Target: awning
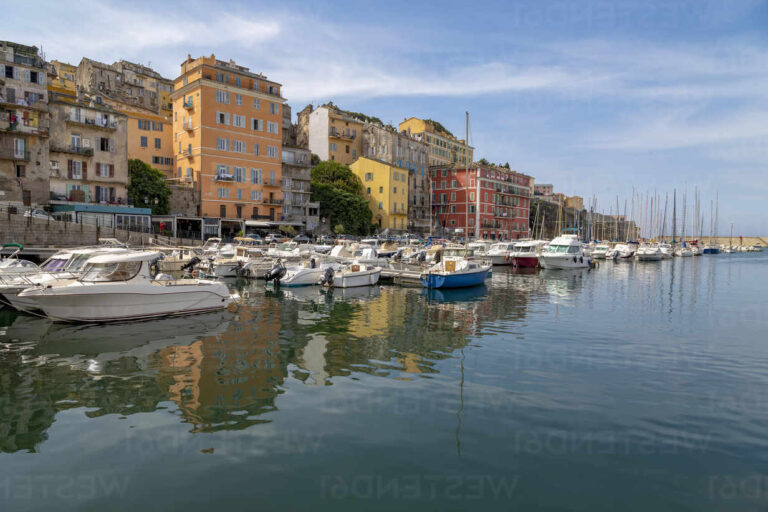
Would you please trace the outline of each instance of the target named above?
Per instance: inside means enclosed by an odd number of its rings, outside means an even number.
[[[272,224],[270,222],[266,221],[250,220],[246,220],[244,224],[248,227],[253,227],[266,228],[271,227]]]

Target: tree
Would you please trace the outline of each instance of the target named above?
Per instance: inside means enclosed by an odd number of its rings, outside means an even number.
[[[315,166],[321,162],[320,158],[317,154],[313,153],[311,153],[311,164],[313,167]]]
[[[489,161],[484,158],[482,158],[477,162],[480,163],[482,165],[489,166],[491,165]]]
[[[344,232],[344,228],[343,224],[337,224],[333,229],[334,233],[339,234],[343,234]]]
[[[363,190],[363,186],[360,178],[353,173],[349,167],[333,161],[323,161],[316,165],[311,172],[311,179],[313,187],[315,183],[329,185],[340,189],[351,194],[361,195]]]
[[[128,162],[129,182],[128,189],[128,196],[136,207],[146,207],[151,208],[153,215],[164,215],[169,213],[170,207],[169,200],[171,193],[170,189],[167,184],[165,175],[157,169],[138,159],[130,159]]]
[[[329,225],[338,227],[340,225],[348,234],[365,235],[369,233],[372,216],[367,200],[359,195],[350,193],[335,186],[312,181],[312,200],[320,203],[320,216],[328,218]]]
[[[290,225],[281,225],[278,227],[279,231],[280,231],[289,236],[292,236],[296,234],[296,231],[294,227]]]
[[[448,135],[453,136],[453,134],[448,130],[440,123],[437,121],[430,119],[426,119],[425,122],[431,123],[436,131],[444,133]]]
[[[507,162],[502,166],[505,168],[509,170],[510,168],[511,170],[509,162]]]

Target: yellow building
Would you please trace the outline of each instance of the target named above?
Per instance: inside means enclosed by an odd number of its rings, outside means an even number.
[[[459,139],[449,133],[445,129],[431,121],[412,117],[405,120],[399,124],[399,132],[404,131],[429,145],[430,159],[430,165],[456,165],[462,167],[473,163],[473,147],[469,146],[463,139]]]
[[[366,198],[368,199],[370,208],[373,214],[373,222],[380,228],[394,230],[408,230],[407,216],[408,200],[408,170],[364,157],[360,157],[349,167],[362,181]]]
[[[55,60],[50,62],[55,72],[55,78],[50,79],[48,86],[49,91],[66,94],[75,95],[76,91],[76,81],[77,67],[70,64]]]

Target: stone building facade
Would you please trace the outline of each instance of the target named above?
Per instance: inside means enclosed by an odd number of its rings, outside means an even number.
[[[127,205],[128,167],[127,142],[127,116],[105,105],[64,94],[52,93],[49,106],[51,118],[50,143],[50,193],[52,202],[96,203],[122,205]]]
[[[283,209],[283,219],[286,223],[311,232],[316,229],[319,223],[319,203],[311,201],[311,153],[306,149],[287,146],[283,146],[282,153],[282,160],[283,196],[284,200]]]
[[[48,144],[49,130],[47,85],[48,79],[47,67],[43,57],[36,47],[0,40],[0,201],[22,202],[26,205],[47,204],[49,195],[49,177]]]

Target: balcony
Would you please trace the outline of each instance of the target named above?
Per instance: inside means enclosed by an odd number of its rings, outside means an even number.
[[[263,186],[272,187],[281,187],[281,183],[277,181],[268,181],[270,182],[265,181],[263,184]]]
[[[182,123],[184,130],[188,131],[192,131],[194,130],[194,126],[192,124],[190,119],[188,122],[184,123]]]
[[[222,173],[217,173],[215,177],[215,181],[230,182],[234,182],[234,175],[230,174]]]
[[[28,149],[26,149],[21,153],[17,152],[12,148],[4,148],[0,150],[0,160],[30,161],[30,154]]]
[[[91,118],[79,118],[67,118],[66,122],[75,124],[84,125],[111,130],[116,130],[116,122],[107,122],[101,121]]]
[[[53,152],[67,153],[79,155],[84,156],[93,156],[94,152],[93,148],[88,148],[80,146],[72,145],[60,147],[56,146],[51,146],[50,150]]]
[[[185,100],[183,103],[183,107],[186,109],[190,110],[194,108],[194,103],[190,98],[189,100]]]
[[[283,199],[267,198],[266,198],[262,200],[263,205],[264,204],[271,205],[282,205],[283,203]]]

